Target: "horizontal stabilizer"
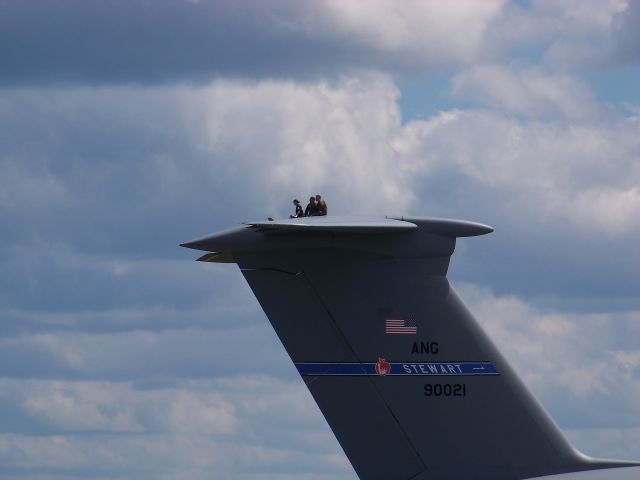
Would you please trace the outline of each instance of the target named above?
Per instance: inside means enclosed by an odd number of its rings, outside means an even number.
[[[211,252],[213,253],[208,253],[198,258],[197,261],[205,262],[222,263],[235,263],[235,261],[230,253],[231,252]]]
[[[246,222],[244,224],[266,230],[315,231],[351,232],[354,233],[376,233],[393,232],[411,230],[417,228],[415,224],[410,222],[394,219],[372,219],[333,217],[321,216],[323,217],[309,217],[279,220],[275,221]]]

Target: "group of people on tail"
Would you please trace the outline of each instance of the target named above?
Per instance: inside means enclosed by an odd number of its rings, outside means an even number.
[[[294,198],[293,203],[295,209],[295,214],[290,216],[290,218],[295,218],[315,216],[327,216],[327,204],[322,198],[320,194],[310,197],[309,202],[304,211],[303,210],[299,200]]]

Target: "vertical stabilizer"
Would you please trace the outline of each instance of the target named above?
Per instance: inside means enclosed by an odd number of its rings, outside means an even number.
[[[218,253],[208,261],[236,261],[361,480],[465,480],[511,480],[628,464],[587,459],[575,451],[540,404],[532,396],[455,293],[445,276],[457,237],[490,233],[491,228],[470,222],[436,219],[384,219],[370,222],[331,218],[319,220],[262,222],[190,242],[187,246]]]

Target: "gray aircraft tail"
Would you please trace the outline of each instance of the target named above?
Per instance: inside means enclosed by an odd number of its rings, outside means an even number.
[[[326,217],[254,223],[189,242],[182,246],[208,251],[200,260],[237,263],[361,480],[513,480],[568,472],[635,465],[631,463],[591,459],[575,451],[540,404],[532,396],[460,300],[445,276],[457,237],[480,235],[493,230],[481,224],[452,220],[417,218],[367,220]]]

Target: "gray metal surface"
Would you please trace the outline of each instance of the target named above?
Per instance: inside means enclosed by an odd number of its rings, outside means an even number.
[[[279,220],[249,222],[245,222],[246,225],[258,227],[265,229],[273,229],[307,231],[316,230],[320,231],[327,230],[342,232],[369,233],[374,233],[389,232],[415,229],[417,226],[410,222],[397,219],[377,218],[367,219],[369,218],[324,216],[317,216],[315,217],[307,217]]]
[[[404,250],[416,256],[433,253],[430,245],[422,246],[418,245],[418,241],[427,241],[427,235],[431,235],[429,242],[442,244],[454,242],[456,237],[463,237],[487,234],[494,230],[489,226],[473,222],[449,219],[418,217],[367,219],[348,217],[309,217],[300,219],[287,219],[270,221],[246,222],[244,226],[213,233],[181,244],[181,246],[210,252],[227,252],[281,250],[301,248],[334,248],[377,249],[382,248],[384,253],[393,254],[393,250]],[[399,235],[389,242],[389,236],[380,234]],[[410,232],[414,235],[400,235]]]
[[[263,231],[257,224],[204,237],[184,245],[218,253],[206,261],[221,259],[236,261],[361,480],[513,480],[553,474],[628,465],[624,462],[590,460],[574,450],[540,404],[534,399],[456,295],[446,278],[450,255],[454,251],[456,237],[490,232],[490,226],[452,220],[411,218],[415,228],[395,232],[383,231],[360,234],[331,227],[310,232],[290,229]]]

